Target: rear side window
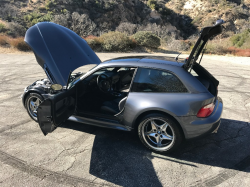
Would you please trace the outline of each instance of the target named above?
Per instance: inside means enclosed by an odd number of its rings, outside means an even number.
[[[173,74],[169,72],[160,70],[145,68],[139,68],[136,74],[131,91],[134,92],[155,92],[176,93],[180,93],[187,92],[186,88],[178,78]]]

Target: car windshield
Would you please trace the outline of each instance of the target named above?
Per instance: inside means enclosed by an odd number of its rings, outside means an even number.
[[[90,65],[86,65],[78,68],[71,73],[68,83],[68,87],[70,88],[74,82],[75,82],[83,75],[91,70],[97,66],[96,64],[88,64]]]

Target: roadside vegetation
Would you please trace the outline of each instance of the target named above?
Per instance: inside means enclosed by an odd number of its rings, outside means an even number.
[[[124,52],[136,50],[139,51],[154,51],[161,50],[170,51],[175,51],[190,52],[194,46],[198,36],[194,36],[187,40],[176,40],[170,36],[162,39],[156,35],[151,32],[142,31],[130,36],[126,34],[121,32],[116,31],[112,32],[105,33],[98,37],[92,35],[82,38],[86,40],[89,45],[94,51],[101,52]],[[209,41],[206,47],[205,52],[207,54],[214,54],[221,55],[230,54],[238,56],[245,56],[250,57],[250,30],[246,30],[242,33],[236,34],[229,38],[220,38],[218,37],[213,40]],[[11,47],[21,51],[31,51],[30,47],[25,43],[23,37],[18,37],[14,38],[6,35],[0,35],[0,46],[7,48]]]

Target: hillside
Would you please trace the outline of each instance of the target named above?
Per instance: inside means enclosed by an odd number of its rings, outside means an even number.
[[[62,25],[69,27],[79,34],[84,36],[91,35],[95,35],[99,36],[103,33],[113,30],[125,31],[130,34],[134,33],[138,30],[150,30],[154,32],[159,36],[163,37],[172,33],[176,38],[186,38],[197,32],[197,28],[213,24],[216,19],[223,18],[227,23],[226,25],[227,35],[231,35],[250,26],[249,14],[250,0],[233,0],[229,1],[223,0],[213,0],[209,1],[195,0],[151,0],[147,1],[139,0],[51,0],[0,0],[0,19],[6,23],[18,23],[26,29],[39,21],[53,21]],[[21,30],[20,35],[25,34]],[[11,33],[14,35],[17,33]]]
[[[225,26],[226,32],[224,32],[224,37],[232,36],[233,34],[238,33],[250,27],[250,0],[211,0],[207,1],[203,0],[171,0],[165,5],[181,15],[186,15],[193,19],[192,24],[199,28],[211,25],[218,19],[222,19],[226,22]]]
[[[224,19],[225,23],[225,31],[219,39],[228,38],[235,37],[232,41],[234,46],[240,39],[242,44],[237,46],[244,46],[244,48],[249,48],[250,24],[250,0],[154,0],[50,0],[0,0],[0,32],[8,35],[12,37],[24,36],[27,29],[38,22],[49,21],[57,23],[71,29],[81,36],[85,37],[93,35],[100,36],[111,31],[117,31],[126,33],[129,36],[141,31],[150,31],[161,38],[161,43],[174,50],[188,50],[194,44],[188,43],[179,42],[187,39],[191,41],[195,38],[202,27],[214,24],[217,19]],[[246,40],[249,41],[247,45],[243,45]],[[243,33],[239,35],[236,34]]]

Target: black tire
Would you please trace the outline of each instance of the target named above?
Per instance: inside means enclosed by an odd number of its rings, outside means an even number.
[[[27,111],[27,112],[33,121],[34,120],[36,123],[37,121],[37,117],[33,116],[31,111],[28,110],[30,110],[29,105],[30,105],[30,101],[32,98],[36,98],[40,99],[41,102],[44,100],[42,96],[40,94],[34,93],[29,93],[26,98],[25,101],[25,107]]]
[[[169,117],[165,115],[156,113],[152,113],[147,115],[142,118],[139,124],[138,129],[138,134],[141,141],[146,147],[156,152],[167,153],[165,152],[169,153],[177,149],[181,144],[183,140],[183,135],[182,131],[177,123]],[[168,125],[165,131],[167,131],[163,134],[164,131],[160,132],[162,130],[156,130],[157,132],[156,133],[152,133],[148,136],[145,135],[145,128],[151,127],[151,121],[153,121],[158,122],[156,121],[164,122],[162,121],[167,122]],[[159,148],[156,144],[157,141],[156,138],[151,135],[157,136],[170,137],[171,133],[169,132],[172,132],[172,140],[170,140],[165,139],[164,141],[166,142],[166,146],[160,147]],[[153,129],[149,131],[155,131],[155,129]],[[164,139],[160,139],[161,143]],[[159,125],[158,127],[164,127],[160,125]],[[155,143],[152,139],[154,140],[155,138]],[[167,143],[169,142],[171,141],[171,143]],[[169,136],[164,136],[167,135]]]

